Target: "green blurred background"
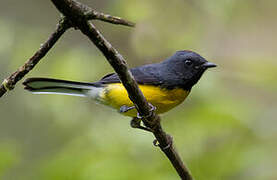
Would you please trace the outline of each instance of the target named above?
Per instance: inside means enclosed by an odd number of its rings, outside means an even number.
[[[208,70],[184,103],[162,117],[165,130],[174,136],[175,144],[196,180],[240,180],[244,179],[259,180],[277,180],[277,174],[277,120],[277,82],[277,33],[277,1],[273,0],[174,0],[170,1],[166,0],[81,0],[97,10],[126,18],[137,23],[135,29],[98,22],[94,22],[104,35],[127,60],[130,67],[161,61],[178,50],[189,49],[197,52],[218,65],[216,69]],[[33,95],[23,90],[20,82],[15,89],[0,99],[0,179],[9,180],[73,180],[108,179],[124,180],[131,179],[153,179],[158,180],[179,179],[168,161],[158,148],[152,146],[153,135],[129,127],[129,119],[110,109],[84,98],[53,95]],[[31,56],[54,29],[60,15],[50,1],[40,0],[1,0],[0,13],[0,79],[4,79]],[[95,81],[113,70],[102,55],[87,38],[77,31],[70,29],[50,52],[27,77],[39,76],[84,81]]]

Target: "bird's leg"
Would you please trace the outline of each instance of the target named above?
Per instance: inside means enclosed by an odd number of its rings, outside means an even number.
[[[138,128],[149,132],[153,132],[153,130],[151,128],[144,126],[141,125],[141,122],[143,118],[147,118],[146,119],[150,116],[151,116],[152,114],[156,109],[156,107],[149,103],[150,108],[151,107],[150,111],[150,115],[146,116],[148,117],[142,116],[138,113],[137,112],[137,117],[135,117],[131,120],[131,124],[130,122],[131,127],[136,128]]]
[[[130,107],[126,105],[124,105],[120,107],[119,112],[121,113],[125,113],[129,111],[130,110],[135,109],[135,106],[130,106]]]
[[[149,132],[153,132],[153,130],[152,129],[141,125],[141,122],[142,118],[146,118],[148,117],[143,117],[138,113],[137,112],[137,117],[134,117],[130,122],[130,126],[133,128],[141,129]],[[124,105],[120,107],[119,112],[121,113],[125,113],[131,110],[137,108],[134,106],[130,106],[130,107],[126,105]],[[150,111],[151,113],[156,110],[156,107],[155,107],[151,104],[149,102],[149,106],[151,106],[151,110]]]
[[[130,126],[133,128],[135,128],[143,130],[150,132],[153,132],[152,129],[149,128],[141,125],[141,119],[137,117],[134,117],[130,122]]]
[[[140,129],[150,132],[151,132],[153,131],[149,128],[145,127],[141,125],[141,118],[135,117],[130,121],[130,125],[132,128],[136,128]],[[131,106],[131,107],[124,105],[122,107],[121,105],[119,112],[121,113],[125,113],[135,108],[135,106]]]

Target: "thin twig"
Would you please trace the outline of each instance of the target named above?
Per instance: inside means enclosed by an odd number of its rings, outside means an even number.
[[[172,144],[172,137],[164,132],[160,123],[160,117],[156,115],[149,105],[129,70],[128,71],[127,65],[125,59],[117,51],[103,36],[94,26],[92,23],[87,21],[86,16],[90,9],[86,6],[74,0],[51,0],[54,4],[58,10],[71,20],[73,24],[85,34],[98,48],[103,54],[114,69],[118,75],[121,81],[125,87],[128,93],[129,97],[136,106],[137,110],[143,117],[143,121],[146,126],[152,129],[155,136],[159,144],[158,145],[168,158],[169,159],[181,178],[185,180],[192,180],[192,176],[190,174],[188,169],[184,165],[181,159],[176,150]]]
[[[16,83],[20,80],[35,67],[35,66],[46,54],[54,45],[67,29],[70,28],[70,24],[66,18],[62,18],[57,25],[56,29],[55,30],[50,36],[45,43],[43,43],[37,52],[19,68],[12,74],[3,81],[0,87],[0,97],[2,97],[6,92],[11,90],[15,88]]]
[[[86,12],[86,18],[89,20],[96,19],[94,20],[99,20],[110,23],[115,24],[128,26],[133,27],[135,26],[135,23],[129,21],[121,18],[121,17],[114,16],[107,14],[106,14],[99,12],[96,11],[91,9],[90,11]]]

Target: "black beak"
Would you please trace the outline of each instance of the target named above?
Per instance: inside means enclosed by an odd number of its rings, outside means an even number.
[[[202,67],[205,68],[210,68],[218,66],[217,65],[213,63],[209,62],[205,62],[207,63],[202,64]]]

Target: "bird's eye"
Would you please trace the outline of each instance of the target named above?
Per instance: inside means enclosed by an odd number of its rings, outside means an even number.
[[[187,66],[191,66],[192,65],[192,61],[188,59],[188,60],[185,61],[185,63]]]

